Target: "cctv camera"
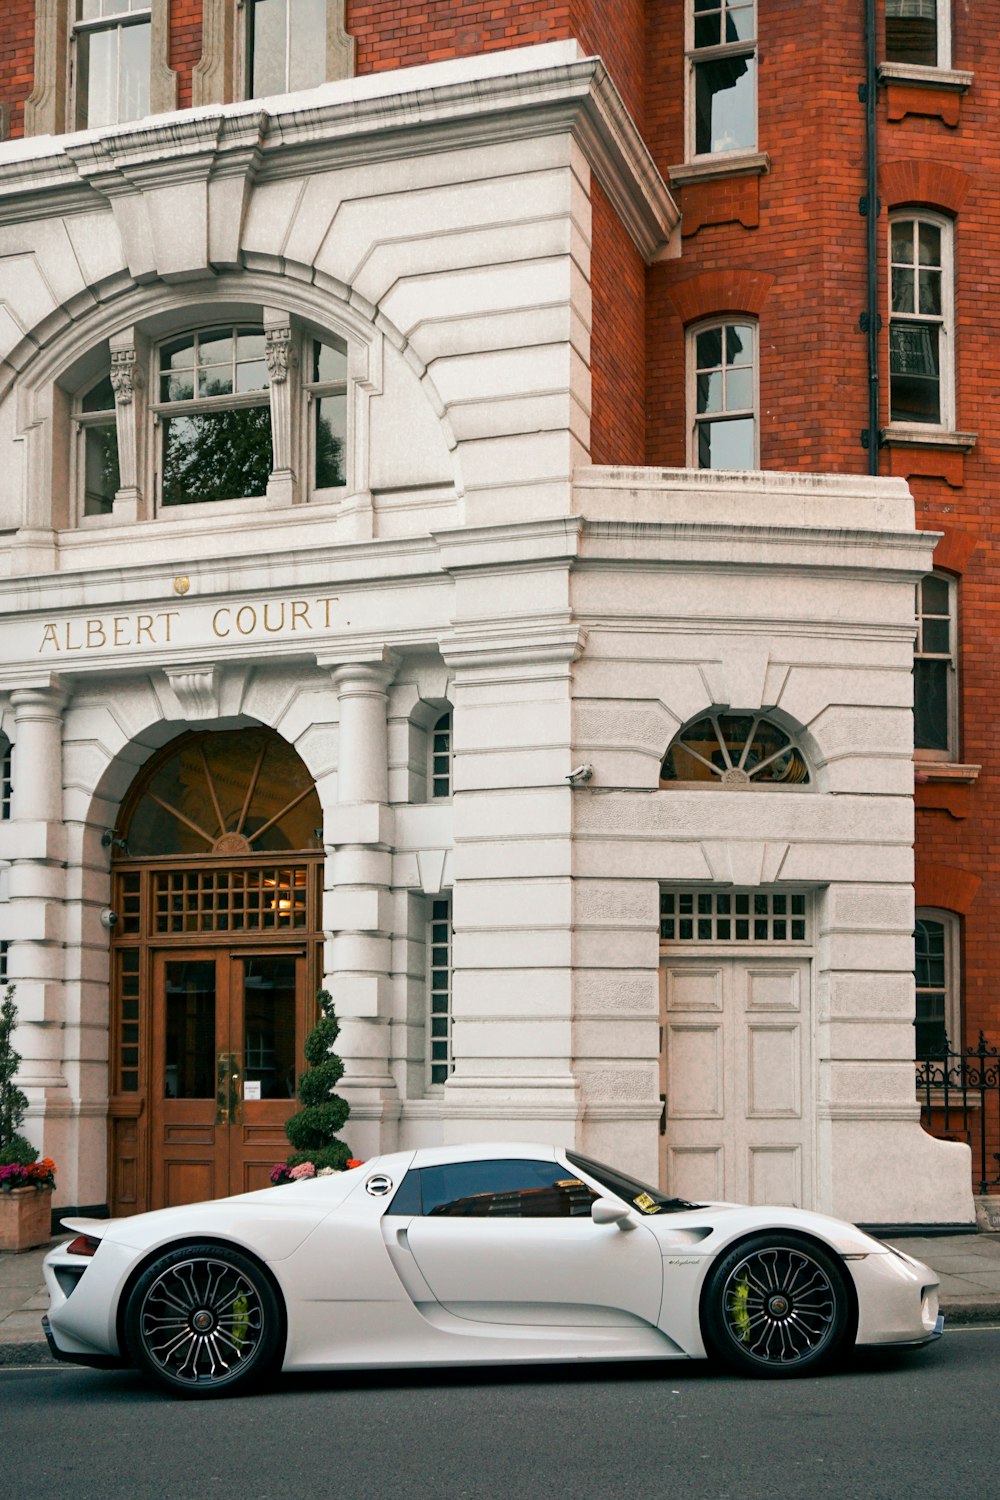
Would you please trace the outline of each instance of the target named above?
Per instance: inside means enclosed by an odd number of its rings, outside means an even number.
[[[100,914],[100,921],[102,926],[110,931],[119,921],[119,915],[113,910],[109,908],[103,908]]]
[[[579,785],[590,781],[593,775],[593,766],[588,763],[584,763],[574,769],[565,779],[572,785]]]

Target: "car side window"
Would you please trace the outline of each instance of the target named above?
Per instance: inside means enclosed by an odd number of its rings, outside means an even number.
[[[424,1216],[548,1218],[577,1216],[589,1218],[591,1205],[597,1195],[560,1163],[525,1160],[497,1160],[446,1164],[408,1172],[389,1207],[391,1214],[420,1214]]]

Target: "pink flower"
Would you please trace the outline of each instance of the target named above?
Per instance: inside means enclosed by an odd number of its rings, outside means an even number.
[[[291,1169],[290,1175],[293,1180],[298,1180],[315,1177],[316,1170],[312,1162],[305,1162]]]

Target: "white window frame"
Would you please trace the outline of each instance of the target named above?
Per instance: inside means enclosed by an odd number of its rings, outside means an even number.
[[[954,221],[946,215],[922,208],[900,207],[891,212],[888,223],[888,306],[890,337],[890,355],[888,365],[889,403],[890,420],[886,430],[888,434],[919,436],[956,430],[955,360],[954,355]],[[940,420],[936,422],[909,422],[892,419],[891,330],[893,323],[936,326],[939,330],[939,362]],[[941,315],[893,312],[892,270],[895,263],[892,257],[892,228],[902,222],[931,225],[939,230],[941,237],[940,273],[941,277]],[[918,239],[920,227],[915,227],[913,236]]]
[[[753,0],[754,20],[752,38],[710,47],[695,47],[695,19],[694,0],[687,0],[685,11],[685,133],[686,141],[685,160],[690,163],[718,163],[721,167],[728,161],[735,161],[742,156],[755,155],[759,149],[758,90],[757,2]],[[748,142],[724,151],[697,152],[697,69],[699,65],[727,57],[744,55],[753,58],[753,124],[752,139]],[[731,0],[719,0],[720,7],[726,8]]]
[[[429,1093],[440,1094],[454,1067],[452,1038],[453,1026],[453,915],[451,891],[428,898],[425,941],[426,947],[426,1088]],[[443,965],[434,964],[434,949],[444,946],[433,942],[435,925],[446,924],[447,963]],[[435,1019],[444,1023],[438,1029],[442,1034],[435,1037]],[[435,1004],[443,999],[445,1008],[435,1010]],[[443,1069],[445,1077],[437,1076]]]
[[[336,505],[363,486],[366,465],[356,438],[371,388],[369,351],[344,328],[320,327],[287,314],[250,305],[238,315],[221,318],[206,308],[182,321],[174,316],[170,328],[140,331],[138,326],[113,335],[100,363],[95,349],[87,357],[88,376],[68,392],[73,527],[90,528],[154,519],[170,523],[185,517],[239,514],[308,503]],[[162,502],[163,419],[266,403],[271,409],[272,469],[264,495],[164,506]],[[174,402],[160,400],[160,349],[183,336],[229,327],[264,328],[269,387],[260,391]],[[107,413],[83,413],[82,399],[109,371],[114,385],[120,483],[111,514],[84,515],[86,427],[107,423]],[[323,488],[316,487],[312,405],[317,395],[343,392],[345,396],[345,484]],[[310,382],[312,341],[346,344],[346,378],[342,381]]]
[[[751,416],[753,423],[753,470],[760,468],[759,328],[757,319],[744,313],[709,317],[689,326],[686,332],[686,368],[687,460],[689,467],[700,469],[699,455],[699,428],[705,422],[725,420],[726,416],[740,417]],[[752,409],[734,408],[730,414],[725,407],[718,413],[699,414],[697,410],[697,339],[699,335],[717,328],[724,329],[729,326],[746,326],[752,329]]]
[[[934,5],[937,37],[937,62],[933,65],[916,64],[906,61],[898,62],[888,57],[888,45],[886,45],[886,61],[908,69],[927,68],[934,71],[950,70],[952,49],[951,12],[951,0],[905,0],[905,3],[915,3],[921,6]],[[886,0],[885,7],[886,19],[893,0]],[[894,1],[899,5],[899,0]]]
[[[925,652],[923,648],[923,621],[928,618],[941,619],[940,615],[925,614],[921,606],[921,594],[924,578],[917,583],[915,593],[915,615],[916,631],[914,647],[914,660],[945,660],[947,664],[947,749],[914,747],[914,759],[923,762],[956,762],[959,757],[959,681],[958,658],[958,581],[954,576],[935,569],[929,576],[946,585],[948,591],[949,647],[947,653]]]
[[[944,955],[945,1027],[951,1051],[959,1051],[963,1048],[960,952],[961,948],[961,919],[959,915],[945,909],[929,907],[924,908],[918,907],[915,912],[915,922],[925,921],[939,924],[943,927]],[[917,987],[915,974],[914,1026],[917,1018],[917,998],[922,991]],[[914,957],[914,973],[916,969],[916,951]],[[913,938],[916,943],[916,931]]]

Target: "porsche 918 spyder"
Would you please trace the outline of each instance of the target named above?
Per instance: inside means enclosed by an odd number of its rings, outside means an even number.
[[[73,1363],[134,1365],[174,1393],[202,1398],[243,1390],[274,1372],[592,1360],[717,1359],[746,1374],[783,1377],[818,1372],[851,1345],[923,1345],[941,1332],[935,1272],[843,1221],[796,1209],[685,1202],[574,1152],[541,1145],[491,1144],[472,1147],[428,1148],[383,1155],[350,1170],[219,1200],[111,1220],[66,1220],[76,1237],[50,1252],[44,1266],[51,1307],[44,1323],[53,1355]]]

